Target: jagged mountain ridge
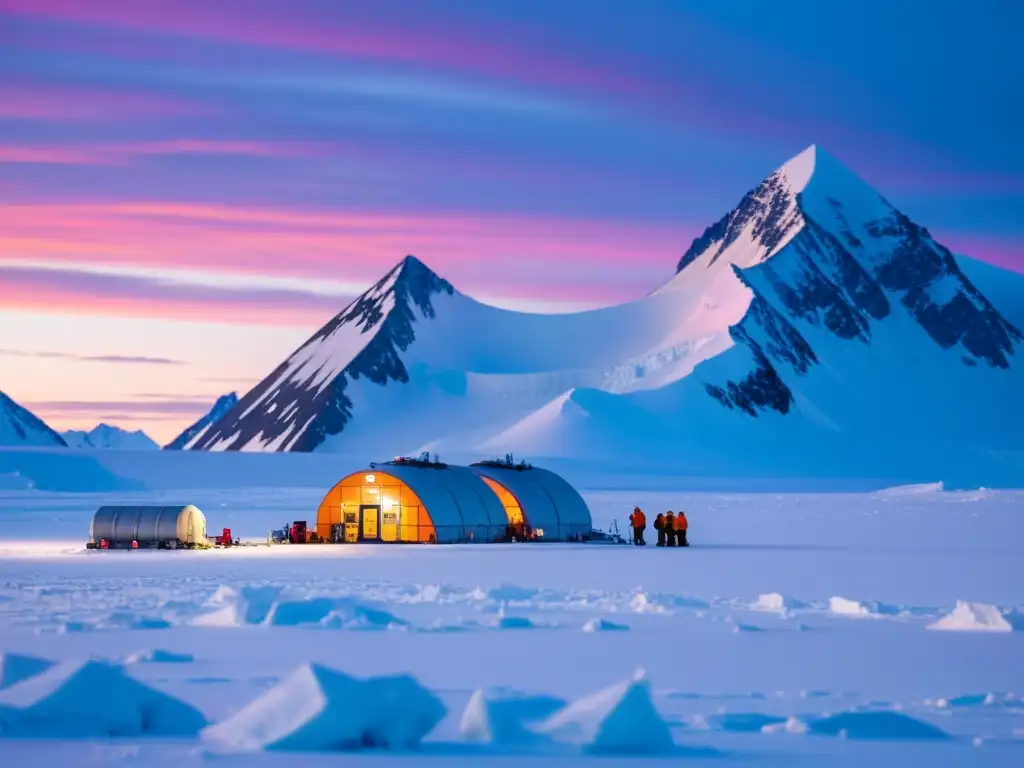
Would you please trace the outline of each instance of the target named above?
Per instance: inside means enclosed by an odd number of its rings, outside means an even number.
[[[327,324],[253,390],[222,420],[187,447],[210,450],[313,450],[340,433],[372,450],[385,450],[396,441],[424,442],[448,431],[484,429],[538,407],[572,387],[590,387],[622,392],[653,386],[687,374],[703,358],[729,345],[728,326],[742,315],[746,300],[705,307],[700,292],[681,302],[678,296],[658,296],[624,305],[568,315],[533,315],[486,306],[459,292],[411,255]],[[363,409],[377,410],[376,424],[354,417]],[[680,316],[691,321],[688,331],[680,332]]]
[[[399,354],[415,339],[412,327],[414,306],[427,318],[433,317],[432,297],[438,293],[452,294],[454,289],[415,258],[409,255],[371,288],[320,329],[306,343],[211,426],[186,443],[187,449],[240,449],[259,439],[271,450],[308,451],[317,447],[327,435],[341,432],[352,416],[352,403],[346,393],[349,382],[364,379],[382,386],[390,381],[404,383],[410,379]],[[315,413],[315,423],[295,421],[302,412]],[[261,419],[248,418],[258,406]]]
[[[794,323],[825,329],[839,339],[869,346],[885,320],[902,308],[941,350],[958,349],[961,363],[1007,369],[1022,340],[1021,332],[1003,316],[966,277],[951,252],[828,155],[812,147],[786,164],[742,200],[741,205],[707,230],[681,258],[676,275],[713,263],[748,234],[759,247],[753,259],[734,254],[735,273],[756,295],[747,316],[730,331],[737,344],[747,346],[756,364],[744,378],[704,386],[719,402],[753,416],[768,408],[786,414],[795,398],[787,382],[805,376],[822,361]],[[831,195],[838,190],[844,202]]]
[[[236,392],[232,392],[219,397],[209,411],[188,427],[164,447],[165,450],[181,450],[198,435],[224,416],[237,404],[239,398]]]
[[[66,447],[67,444],[63,437],[30,411],[16,402],[4,393],[0,391],[0,446],[55,446]]]
[[[416,447],[507,448],[546,456],[556,442],[562,455],[585,449],[605,453],[630,441],[641,447],[694,445],[685,425],[708,420],[723,434],[773,415],[839,433],[870,429],[928,429],[921,382],[909,375],[916,365],[998,402],[1019,380],[1020,363],[1010,372],[1021,335],[963,275],[951,253],[828,155],[811,146],[746,195],[739,206],[699,236],[680,260],[675,277],[648,297],[616,307],[566,315],[528,315],[480,305],[410,256],[327,324],[215,424],[190,439],[187,448],[210,450],[338,450],[397,453]],[[974,436],[970,413],[950,434],[985,443],[1000,428],[988,414],[979,414],[984,434]],[[899,424],[887,424],[888,411],[911,413]]]

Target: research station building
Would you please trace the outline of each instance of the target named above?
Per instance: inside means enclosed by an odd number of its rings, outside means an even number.
[[[592,517],[584,500],[570,484],[554,472],[526,464],[507,461],[480,462],[466,467],[422,460],[397,459],[354,472],[341,479],[328,493],[318,508],[316,531],[317,540],[344,543],[370,542],[419,543],[499,542],[511,540],[580,541],[588,539],[592,530]]]

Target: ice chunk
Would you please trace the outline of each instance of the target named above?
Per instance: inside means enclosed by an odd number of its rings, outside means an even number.
[[[239,588],[221,585],[205,604],[207,610],[194,617],[191,623],[198,626],[225,627],[233,627],[263,623],[282,593],[282,587],[268,586],[259,587],[247,586]]]
[[[194,657],[190,654],[184,653],[177,653],[161,649],[154,649],[140,651],[130,655],[125,658],[125,664],[148,663],[190,663],[194,661]]]
[[[765,593],[760,595],[756,601],[751,604],[751,609],[756,611],[780,614],[784,616],[790,611],[796,609],[806,607],[806,604],[792,598],[783,595],[779,593]]]
[[[127,674],[120,664],[91,660],[86,662],[54,665],[41,674],[26,679],[0,692],[0,725],[5,735],[51,738],[80,738],[143,735],[194,735],[207,724],[203,714],[190,705],[144,684]]]
[[[997,607],[988,604],[967,602],[962,600],[957,602],[956,606],[952,612],[926,627],[933,630],[1012,632],[1014,628],[1010,621],[1003,615]]]
[[[356,600],[347,598],[337,598],[332,600],[331,612],[318,623],[322,626],[331,629],[384,629],[409,626],[409,622],[381,609],[373,607]]]
[[[479,689],[471,696],[460,722],[460,732],[465,740],[478,743],[515,744],[521,745],[534,742],[543,737],[528,728],[565,706],[566,702],[560,699],[543,696],[533,696],[506,689],[490,691]]]
[[[951,738],[946,732],[926,722],[895,711],[862,711],[843,713],[813,720],[807,724],[811,733],[838,736],[851,739],[880,740],[945,740]]]
[[[781,723],[770,723],[762,726],[761,732],[766,734],[779,733],[803,734],[808,731],[808,727],[803,721],[798,718],[792,716]]]
[[[899,613],[898,609],[871,601],[864,601],[835,596],[829,599],[829,611],[834,614],[854,618],[874,618],[883,615],[895,615]]]
[[[630,609],[637,613],[665,613],[666,609],[661,605],[651,602],[645,593],[641,592],[636,592],[630,600]]]
[[[0,658],[0,690],[11,686],[25,679],[41,673],[54,666],[54,662],[36,657],[14,653],[1,653]]]
[[[503,602],[500,606],[494,626],[499,629],[531,629],[536,627],[533,621],[526,617],[521,617],[507,616],[505,603]]]
[[[702,723],[709,729],[740,733],[771,732],[773,728],[784,726],[787,718],[763,713],[722,713],[705,717]]]
[[[583,625],[582,630],[589,633],[608,631],[625,631],[630,628],[626,625],[615,623],[605,619],[594,618],[588,621]]]
[[[494,729],[490,712],[482,688],[474,692],[469,701],[460,721],[460,732],[467,741],[482,743],[491,743],[494,739]]]
[[[640,670],[633,678],[577,700],[552,715],[532,729],[537,733],[549,736],[557,740],[582,745],[587,751],[607,753],[656,753],[670,750],[675,746],[668,726],[661,718],[652,701],[649,684]]]
[[[310,664],[302,667],[233,716],[204,730],[202,736],[214,752],[248,752],[262,750],[303,751],[347,751],[365,748],[408,749],[419,743],[448,713],[443,703],[411,677],[401,676],[358,679],[317,664]]]

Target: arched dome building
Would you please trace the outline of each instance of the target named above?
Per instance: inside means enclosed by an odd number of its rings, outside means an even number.
[[[592,530],[591,514],[579,493],[560,476],[547,470],[509,462],[483,462],[466,467],[412,459],[398,459],[347,474],[327,494],[318,509],[316,531],[318,540],[342,543],[372,542],[441,543],[506,541],[511,535],[550,541],[584,540]]]

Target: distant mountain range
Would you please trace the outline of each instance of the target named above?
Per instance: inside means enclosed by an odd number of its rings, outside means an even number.
[[[112,450],[157,450],[161,447],[141,430],[130,431],[111,425],[101,423],[90,431],[68,430],[60,433],[69,447],[83,449]]]
[[[59,433],[26,408],[20,405],[0,391],[0,447],[24,446],[29,447],[67,447],[79,449],[110,450],[156,450],[160,446],[141,430],[131,431],[102,423],[90,431],[70,430]]]
[[[648,296],[626,304],[574,314],[542,315],[508,311],[478,303],[410,255],[329,322],[227,411],[194,429],[180,446],[190,450],[322,451],[387,456],[425,449],[481,455],[514,451],[536,456],[648,460],[667,457],[694,470],[820,461],[924,461],[937,450],[952,458],[968,451],[976,458],[1024,450],[1024,362],[1020,354],[1024,280],[1020,275],[953,254],[830,155],[812,146],[771,174],[691,244],[666,284]]]
[[[344,309],[243,397],[230,393],[168,445],[167,450],[341,452],[374,458],[430,451],[469,457],[506,454],[677,466],[688,473],[886,474],[1005,463],[1024,469],[1024,335],[1024,275],[953,254],[830,155],[812,146],[773,172],[691,244],[662,288],[633,302],[590,311],[556,315],[521,313],[485,305],[466,295],[411,255]],[[60,445],[64,438],[7,399],[0,414],[0,439]]]
[[[141,430],[127,430],[117,426],[101,423],[90,430],[66,430],[59,433],[30,411],[0,391],[0,447],[24,446],[29,447],[66,447],[85,450],[159,450],[161,446]],[[207,425],[221,416],[237,403],[238,399],[236,392],[219,398],[209,412],[166,447],[172,449],[178,447]]]

